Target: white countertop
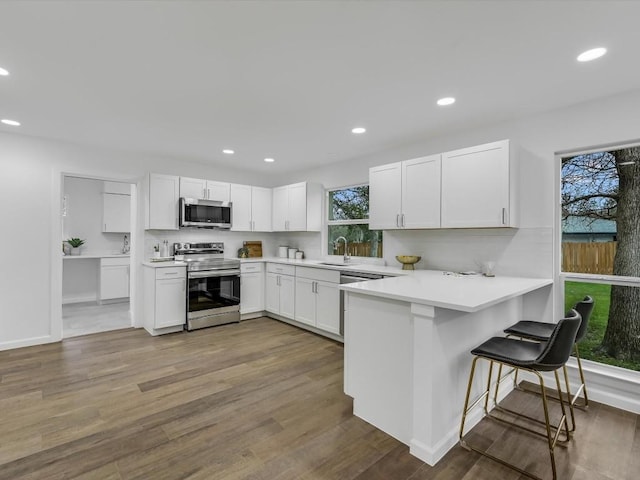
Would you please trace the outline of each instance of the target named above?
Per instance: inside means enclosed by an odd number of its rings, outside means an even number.
[[[255,258],[250,258],[240,259],[242,263],[264,262],[284,264],[296,266],[308,267],[344,271],[375,273],[392,276],[404,276],[412,273],[411,271],[403,270],[399,267],[379,265],[364,263],[360,263],[356,260],[351,263],[343,264],[339,263],[329,265],[323,264],[327,260],[314,260],[310,259],[296,260],[279,257],[259,257]]]
[[[360,263],[336,264],[328,265],[322,264],[323,260],[313,260],[307,259],[299,260],[277,257],[257,257],[253,258],[247,258],[239,259],[241,264],[248,263],[276,263],[296,266],[318,268],[340,271],[345,271],[374,273],[391,276],[405,276],[414,272],[403,270],[398,267],[393,267],[380,265]],[[155,268],[186,266],[186,263],[181,261],[157,261],[153,262],[148,260],[142,263],[145,266]]]
[[[95,253],[88,253],[90,254],[72,255],[63,255],[63,260],[82,259],[91,259],[112,258],[128,258],[131,256],[128,254],[115,254],[107,253],[103,254]]]
[[[442,271],[422,270],[416,270],[405,276],[340,285],[340,289],[350,292],[415,303],[468,312],[475,312],[509,299],[517,297],[545,286],[554,284],[551,279],[543,279],[512,277],[485,277],[481,275],[468,276],[456,275],[445,275]]]

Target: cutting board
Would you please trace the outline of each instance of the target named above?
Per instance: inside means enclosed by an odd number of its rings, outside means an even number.
[[[244,241],[243,246],[248,249],[249,253],[248,254],[249,258],[262,257],[262,242],[260,241]]]

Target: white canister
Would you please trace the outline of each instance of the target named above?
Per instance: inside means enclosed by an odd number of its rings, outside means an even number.
[[[296,254],[297,250],[296,248],[289,248],[288,251],[288,258],[290,259],[294,259],[296,258]]]
[[[288,254],[288,246],[279,246],[278,252],[278,256],[281,258],[287,258]]]
[[[302,251],[297,251],[295,254],[295,259],[298,260],[302,260],[304,255]]]

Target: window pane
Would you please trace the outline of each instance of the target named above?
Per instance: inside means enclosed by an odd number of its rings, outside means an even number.
[[[640,249],[636,247],[640,242],[640,231],[637,227],[640,222],[640,146],[622,149],[579,155],[562,159],[561,184],[562,212],[562,271],[570,272],[640,277]]]
[[[341,236],[346,238],[348,243],[348,254],[351,256],[374,257],[382,258],[382,249],[383,245],[382,238],[382,231],[374,230],[369,230],[368,224],[352,224],[348,225],[328,225],[328,240],[329,238],[328,251],[329,255],[344,255],[344,240],[336,241],[336,239]]]
[[[640,288],[628,286],[613,286],[609,284],[600,284],[570,281],[565,281],[565,310],[571,308],[588,294],[594,299],[594,308],[589,321],[587,333],[579,344],[580,358],[634,370],[640,371],[640,357],[636,349],[637,343],[632,333],[637,320],[635,312],[640,302]]]
[[[369,219],[369,187],[366,185],[337,190],[329,192],[329,220]]]

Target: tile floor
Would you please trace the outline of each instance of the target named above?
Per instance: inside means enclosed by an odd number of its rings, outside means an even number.
[[[130,304],[128,302],[100,305],[93,303],[84,303],[63,305],[63,338],[66,338],[95,333],[132,327],[129,312]]]

